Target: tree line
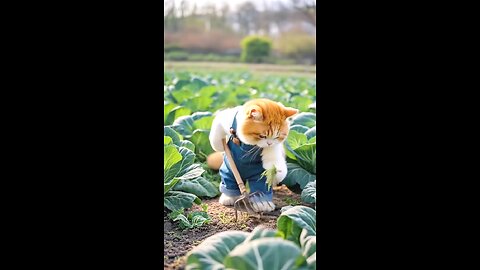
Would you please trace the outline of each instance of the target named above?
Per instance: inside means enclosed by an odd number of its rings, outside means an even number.
[[[287,5],[280,1],[269,1],[263,0],[261,10],[252,2],[247,1],[238,6],[237,10],[231,10],[228,4],[224,3],[220,6],[211,3],[199,8],[196,2],[185,0],[181,1],[165,0],[164,25],[164,31],[174,32],[178,32],[186,30],[198,30],[207,32],[214,30],[218,30],[235,33],[241,35],[259,34],[270,35],[287,31],[291,29],[292,25],[306,24],[313,28],[316,26],[316,1],[312,0],[291,0],[291,4]]]

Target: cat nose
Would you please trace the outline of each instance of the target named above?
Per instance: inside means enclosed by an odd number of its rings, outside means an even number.
[[[270,146],[272,143],[273,142],[268,142],[266,143]]]

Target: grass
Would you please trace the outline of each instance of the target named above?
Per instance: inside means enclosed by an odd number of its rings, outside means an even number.
[[[172,71],[180,71],[197,72],[202,73],[216,71],[250,71],[255,75],[268,76],[266,75],[287,76],[294,76],[311,78],[316,76],[316,66],[298,65],[285,65],[263,64],[230,63],[220,62],[179,62],[165,61],[164,66],[165,70]]]
[[[287,205],[291,205],[293,206],[301,204],[301,202],[295,199],[289,198],[288,197],[284,199],[285,203],[289,204]]]
[[[223,212],[219,214],[218,217],[223,224],[228,224],[233,222],[234,218],[232,217],[227,217],[226,213],[224,212]]]

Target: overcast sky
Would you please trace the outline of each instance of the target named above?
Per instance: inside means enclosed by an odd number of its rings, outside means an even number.
[[[237,6],[245,2],[247,2],[250,0],[185,0],[187,1],[189,6],[193,6],[195,2],[198,8],[199,8],[204,6],[208,4],[214,4],[218,7],[220,7],[225,3],[229,4],[231,10],[236,10]],[[271,5],[275,5],[276,2],[281,2],[288,6],[290,5],[291,0],[253,0],[249,1],[256,5],[258,10],[262,10],[265,2],[267,6]],[[174,0],[176,5],[180,5],[181,1],[183,0]]]

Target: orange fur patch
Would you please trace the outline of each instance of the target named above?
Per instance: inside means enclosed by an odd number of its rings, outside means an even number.
[[[259,141],[261,135],[265,135],[268,137],[278,137],[278,139],[283,141],[288,134],[288,124],[286,120],[289,117],[299,112],[297,111],[299,110],[283,106],[279,103],[266,99],[255,99],[247,102],[244,106],[247,118],[241,128],[244,135],[250,140],[255,141]]]
[[[208,167],[215,170],[219,170],[223,162],[223,153],[221,152],[214,152],[207,157],[207,163]]]

